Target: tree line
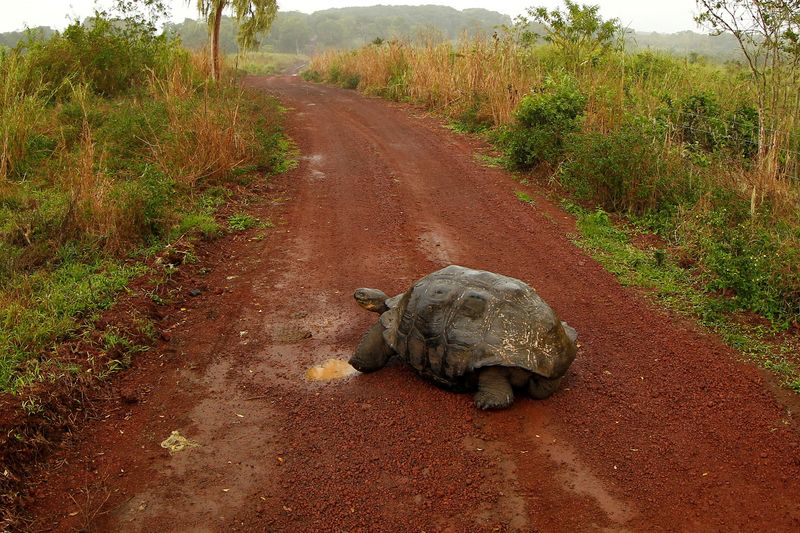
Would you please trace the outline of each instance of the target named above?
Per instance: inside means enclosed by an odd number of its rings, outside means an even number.
[[[255,35],[262,49],[288,53],[311,54],[327,48],[354,49],[378,39],[384,40],[416,38],[421,36],[434,37],[444,40],[455,40],[464,35],[471,37],[481,33],[491,35],[498,27],[511,25],[511,19],[507,15],[484,9],[467,9],[460,11],[449,7],[429,5],[425,6],[379,6],[330,9],[309,14],[293,11],[279,11],[268,32]],[[687,31],[671,34],[635,31],[631,29],[625,32],[626,46],[630,49],[653,49],[693,58],[706,57],[721,61],[742,60],[738,44],[732,35],[710,35]],[[187,19],[182,22],[166,24],[166,29],[181,38],[184,46],[193,49],[204,48],[209,42],[209,27],[207,21]],[[223,16],[220,25],[220,50],[227,54],[239,52],[236,18]],[[26,31],[0,33],[0,46],[11,48],[26,39]],[[29,29],[42,38],[49,38],[55,31],[47,26]]]
[[[456,39],[465,33],[471,36],[480,33],[491,33],[495,27],[511,23],[509,16],[483,9],[466,9],[462,11],[443,6],[373,6],[330,9],[309,14],[293,11],[279,12],[269,32],[260,36],[260,43],[274,51],[292,53],[311,53],[328,48],[354,49],[377,39],[385,40],[411,38],[427,34],[449,40]],[[168,29],[180,36],[185,46],[192,48],[204,47],[209,36],[206,22],[187,19],[180,23],[167,25]],[[235,19],[225,17],[222,21],[220,32],[220,48],[226,53],[234,53],[238,51]]]

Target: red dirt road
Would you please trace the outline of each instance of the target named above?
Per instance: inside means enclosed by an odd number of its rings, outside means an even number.
[[[76,443],[53,459],[50,472],[34,489],[32,530],[153,531],[772,531],[800,532],[800,436],[790,411],[774,397],[758,371],[742,363],[719,340],[654,308],[640,293],[620,287],[614,278],[569,242],[572,220],[541,196],[533,206],[517,201],[512,192],[520,186],[502,171],[482,167],[472,156],[478,143],[452,133],[407,107],[287,77],[250,80],[252,85],[277,94],[290,109],[289,132],[303,153],[299,168],[277,179],[269,202],[259,209],[278,223],[263,241],[240,240],[209,255],[213,270],[204,283],[220,289],[189,300],[167,343],[119,378],[119,388],[139,402],[109,401],[108,417],[86,428]],[[397,362],[379,372],[326,383],[305,381],[305,370],[329,358],[348,358],[361,334],[376,317],[358,307],[350,297],[354,288],[367,285],[397,294],[426,273],[451,263],[496,271],[527,281],[579,332],[582,346],[561,391],[544,402],[520,397],[509,410],[485,413],[475,409],[470,396],[440,391]],[[175,429],[201,445],[171,455],[158,444]]]

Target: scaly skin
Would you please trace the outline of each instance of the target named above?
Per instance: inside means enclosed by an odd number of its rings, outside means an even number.
[[[386,343],[383,337],[383,333],[384,329],[379,320],[363,336],[354,354],[349,361],[350,365],[360,372],[372,372],[380,369],[384,367],[394,352]]]
[[[381,314],[389,310],[385,302],[389,298],[385,293],[377,289],[365,288],[359,288],[354,293],[354,298],[360,306],[372,312],[381,313]]]
[[[478,381],[478,390],[474,397],[475,405],[481,409],[501,409],[507,407],[513,403],[514,397],[512,386],[506,369],[498,367],[488,367],[480,371]]]

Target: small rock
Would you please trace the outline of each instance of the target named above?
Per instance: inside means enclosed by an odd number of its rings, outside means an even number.
[[[171,340],[171,334],[168,332],[165,331],[161,333],[160,336],[163,341],[168,342]]]
[[[202,293],[203,292],[199,289],[196,289],[196,288],[189,291],[189,295],[192,297],[196,297],[201,295]]]
[[[121,392],[120,397],[123,402],[127,404],[135,404],[139,402],[138,395],[134,392]]]

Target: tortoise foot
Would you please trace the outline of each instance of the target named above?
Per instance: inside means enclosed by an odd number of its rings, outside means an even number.
[[[514,399],[513,391],[506,372],[501,369],[492,367],[482,370],[479,375],[478,391],[475,395],[474,400],[476,406],[481,409],[501,409],[507,407],[513,403]]]
[[[377,322],[365,333],[356,350],[354,355],[349,359],[349,364],[359,371],[364,373],[378,370],[384,367],[393,353],[391,349],[385,342],[382,335],[383,328],[380,322]]]
[[[550,379],[539,376],[532,376],[529,383],[529,393],[532,398],[537,399],[545,399],[549,397],[559,388],[562,378]]]

